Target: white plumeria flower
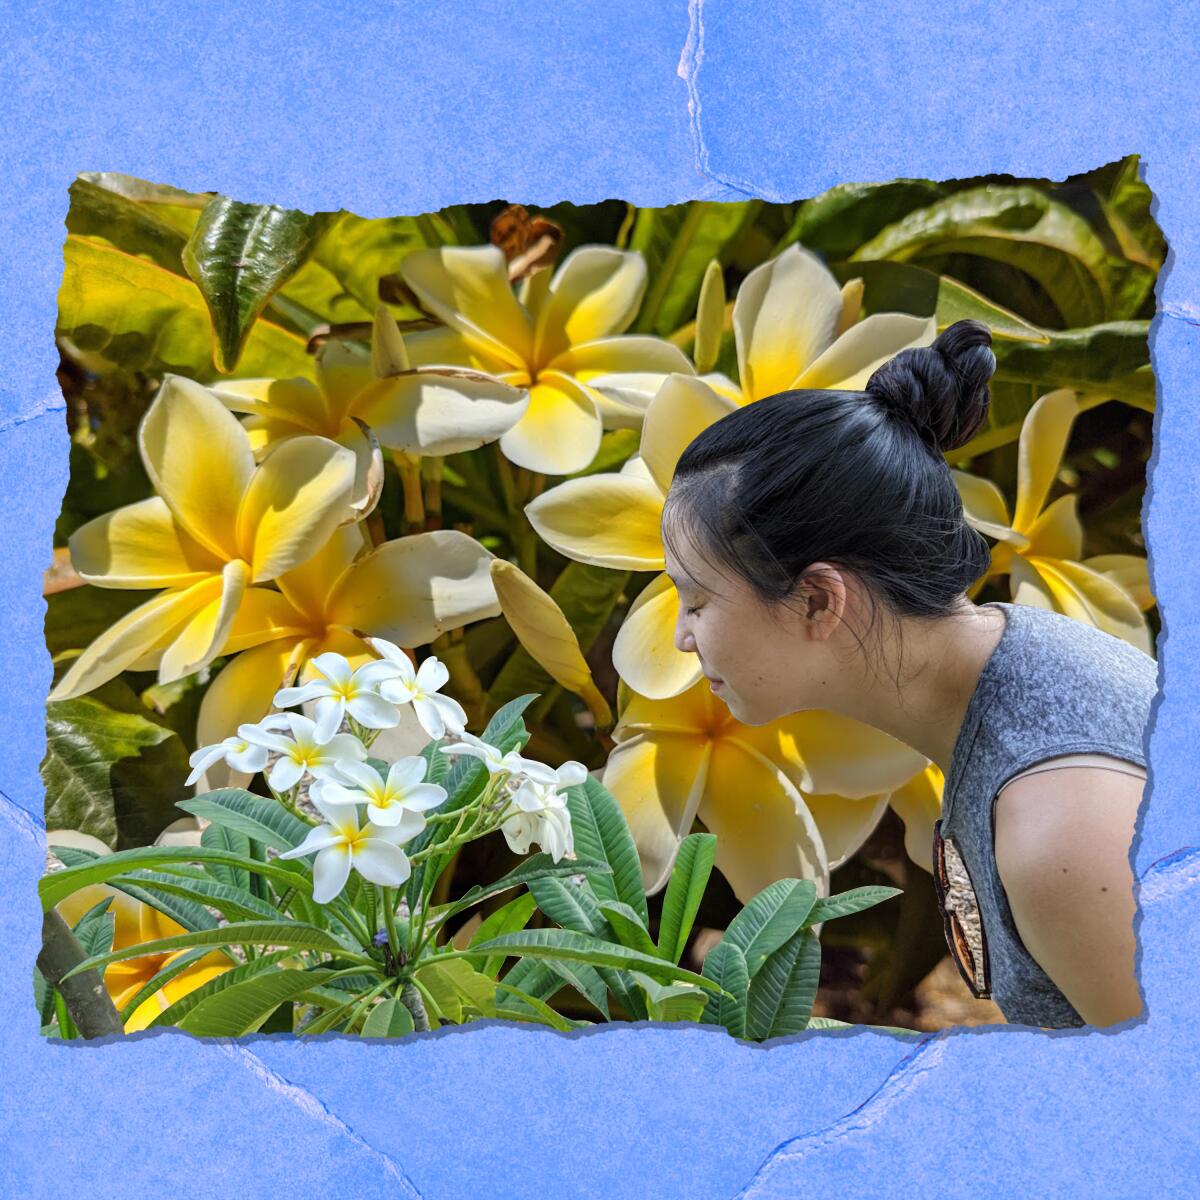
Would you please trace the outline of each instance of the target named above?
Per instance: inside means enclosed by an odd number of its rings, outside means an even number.
[[[185,781],[185,787],[194,784],[208,768],[223,759],[235,770],[253,775],[264,769],[267,761],[267,750],[263,746],[252,743],[244,737],[233,735],[218,743],[199,748],[189,756],[189,764],[193,769]]]
[[[399,709],[377,693],[377,684],[392,674],[391,663],[379,661],[367,662],[355,670],[343,655],[331,651],[320,654],[310,662],[323,676],[297,687],[284,688],[275,693],[274,704],[279,707],[288,707],[316,699],[316,739],[325,743],[339,728],[347,711],[363,727],[374,729],[387,729],[397,726],[401,719]]]
[[[267,728],[267,722],[239,727],[239,736],[259,746],[278,752],[281,756],[272,768],[267,779],[269,786],[277,793],[287,792],[302,779],[306,771],[316,779],[336,777],[338,764],[348,761],[364,761],[368,754],[361,741],[349,734],[336,734],[322,743],[317,739],[315,721],[300,714],[282,714],[292,732],[291,738]]]
[[[357,806],[351,805],[331,805],[315,794],[311,799],[328,823],[312,829],[300,845],[279,855],[281,859],[298,858],[316,852],[316,858],[313,864],[313,901],[324,904],[335,898],[344,888],[352,867],[370,882],[389,887],[398,887],[408,879],[411,869],[409,859],[399,845],[402,835],[400,827],[379,827],[369,822],[360,828]]]
[[[408,756],[400,759],[390,767],[386,780],[368,763],[344,762],[338,768],[338,774],[351,786],[345,786],[335,779],[321,780],[313,787],[329,805],[367,804],[367,816],[376,826],[403,827],[404,842],[424,829],[426,823],[423,813],[443,803],[449,794],[440,785],[424,783],[426,761],[421,756]]]
[[[554,769],[543,763],[522,757],[515,749],[503,754],[498,748],[463,730],[458,736],[460,741],[441,746],[441,753],[448,755],[466,754],[483,760],[491,776],[504,771],[519,780],[528,778],[548,786],[557,785],[558,777]]]
[[[574,760],[570,760],[554,770],[554,781],[549,784],[543,784],[526,776],[511,799],[516,810],[500,826],[510,847],[515,853],[525,854],[534,840],[557,862],[563,857],[573,855],[573,832],[565,799],[559,789],[583,783],[588,775],[587,767]]]
[[[448,667],[434,656],[427,657],[415,671],[407,654],[395,644],[379,638],[366,639],[392,670],[377,686],[380,696],[394,704],[412,703],[415,714],[424,731],[435,740],[443,737],[447,732],[459,737],[464,732],[467,716],[461,705],[451,697],[438,694],[438,690],[449,680]]]

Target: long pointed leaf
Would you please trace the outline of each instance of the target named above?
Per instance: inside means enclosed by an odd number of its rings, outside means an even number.
[[[738,946],[724,939],[705,956],[703,967],[704,977],[711,987],[715,983],[726,994],[710,996],[701,1018],[704,1023],[723,1025],[734,1037],[746,1037],[747,995],[749,984],[749,976],[745,958]]]
[[[579,854],[608,863],[612,870],[612,878],[599,878],[592,884],[598,898],[621,901],[633,909],[644,926],[649,921],[639,856],[621,807],[602,784],[590,775],[581,784],[566,789],[567,803],[571,818],[574,845]]]
[[[722,940],[738,947],[744,956],[749,974],[753,977],[766,958],[796,933],[809,917],[817,898],[815,884],[808,880],[785,879],[774,882],[757,894],[731,922]]]
[[[177,1027],[197,1036],[216,1037],[235,1037],[255,1032],[278,1007],[310,987],[328,978],[333,972],[326,970],[305,971],[292,969],[278,969],[264,972],[242,980],[205,998],[176,1023]]]
[[[291,850],[303,842],[311,827],[291,814],[276,801],[257,796],[243,789],[227,788],[207,793],[190,800],[179,802],[177,806],[186,812],[247,836],[279,851]]]
[[[749,985],[747,1020],[748,1036],[761,1040],[803,1031],[808,1025],[820,975],[821,949],[819,941],[811,930],[803,929],[768,957]]]
[[[664,898],[659,927],[659,949],[664,957],[677,964],[681,959],[713,867],[717,839],[714,834],[691,834],[681,842]]]

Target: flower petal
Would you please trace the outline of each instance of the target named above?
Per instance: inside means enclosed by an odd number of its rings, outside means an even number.
[[[343,889],[349,876],[352,858],[351,852],[345,844],[337,844],[329,847],[319,852],[313,866],[313,900],[317,903],[327,903],[336,897]]]
[[[674,644],[674,630],[678,620],[679,598],[674,586],[664,573],[648,584],[633,602],[613,644],[612,661],[622,679],[635,691],[651,699],[662,699],[677,695],[696,683],[703,676],[697,655],[679,651]]]
[[[892,793],[889,802],[893,810],[899,815],[905,826],[905,850],[911,860],[931,874],[933,869],[932,854],[933,826],[941,814],[941,802],[945,778],[936,764],[931,762],[903,786]]]
[[[937,335],[937,322],[935,317],[923,318],[907,314],[887,312],[874,314],[853,325],[808,366],[790,386],[798,388],[823,388],[859,391],[863,389],[871,375],[878,367],[904,349],[931,345]]]
[[[459,366],[488,374],[497,375],[514,371],[514,365],[506,355],[492,352],[481,342],[474,342],[456,330],[444,326],[404,334],[404,344],[412,366]],[[526,371],[523,362],[519,370]]]
[[[346,572],[327,602],[331,621],[347,627],[367,631],[401,645],[416,646],[432,643],[441,632],[501,614],[488,566],[493,555],[471,536],[456,530],[437,530],[387,541],[359,559]]]
[[[1028,540],[1023,534],[1019,534],[1011,527],[1006,500],[998,486],[991,480],[951,468],[951,474],[963,503],[964,517],[972,527],[985,535],[1001,541],[1006,541],[1023,548],[1028,545]]]
[[[86,581],[110,588],[152,588],[186,586],[220,572],[224,561],[192,538],[175,521],[162,497],[154,496],[142,501],[124,506],[84,524],[69,538],[71,565]]]
[[[1109,554],[1089,558],[1082,561],[1084,567],[1105,575],[1130,595],[1141,610],[1146,611],[1155,606],[1156,600],[1151,590],[1147,559],[1139,555]]]
[[[353,867],[365,878],[371,882],[388,887],[397,887],[407,881],[411,868],[407,855],[397,846],[379,837],[365,839],[357,843],[352,853]]]
[[[740,383],[747,402],[791,388],[798,377],[833,342],[843,306],[839,285],[817,256],[794,243],[774,258],[751,271],[742,283],[732,312]]]
[[[502,453],[515,464],[543,474],[566,475],[582,470],[592,462],[599,448],[603,430],[594,399],[586,387],[564,374],[547,369],[529,389],[529,404],[519,420],[501,436],[499,443]]]
[[[360,724],[367,728],[376,729],[385,729],[395,727],[400,721],[400,713],[398,708],[381,697],[370,693],[361,692],[348,701],[347,708],[350,715]]]
[[[372,546],[364,524],[360,522],[346,524],[337,528],[317,553],[277,577],[275,582],[282,593],[300,614],[313,621],[322,620],[326,615],[326,603],[342,575],[356,558]]]
[[[674,374],[666,379],[647,409],[639,451],[641,457],[664,495],[668,492],[679,457],[698,434],[739,407],[735,403],[719,395],[700,379]]]
[[[445,455],[468,451],[499,439],[520,420],[529,406],[529,393],[488,376],[439,372],[426,369],[378,380],[360,395],[354,414],[371,426],[383,447],[421,455]]]
[[[623,335],[600,338],[571,346],[546,364],[548,368],[573,376],[583,382],[616,375],[634,375],[663,377],[675,373],[690,376],[695,374],[694,367],[681,349],[669,342],[648,335]]]
[[[707,781],[712,744],[702,737],[640,734],[616,746],[610,753],[601,780],[622,808],[639,853],[646,890],[652,893],[665,886],[680,842],[689,832]]]
[[[890,792],[885,792],[861,799],[851,800],[839,795],[828,795],[803,793],[804,801],[821,835],[830,871],[840,866],[854,854],[874,831],[888,806]]]
[[[617,569],[662,570],[665,564],[661,536],[661,523],[664,498],[659,486],[632,475],[605,473],[566,481],[542,493],[524,508],[536,533],[554,549],[576,561]]]
[[[304,767],[295,759],[288,757],[279,758],[267,776],[269,785],[276,793],[283,793],[288,791],[300,781],[304,774]]]
[[[375,378],[370,354],[363,351],[357,344],[331,339],[324,343],[317,357],[315,372],[318,388],[330,428],[338,428],[353,409],[362,391],[374,382]]]
[[[1077,394],[1069,389],[1060,389],[1041,396],[1031,408],[1023,423],[1018,446],[1018,483],[1013,528],[1026,534],[1041,511],[1060,465],[1074,420],[1079,411]]]
[[[225,655],[231,655],[265,643],[281,639],[296,639],[307,633],[307,624],[302,613],[296,610],[284,595],[269,587],[249,587],[245,591],[221,652]]]
[[[315,383],[303,377],[284,379],[255,378],[216,381],[210,389],[231,411],[251,414],[290,425],[297,431],[323,434],[327,427],[327,416],[323,399]]]
[[[768,884],[783,878],[812,879],[817,885],[819,894],[828,894],[828,863],[820,832],[801,794],[797,791],[781,768],[760,756],[730,742],[720,742],[714,750],[706,787],[697,813],[709,831],[717,835],[716,864],[743,905]]]
[[[70,699],[95,689],[116,676],[148,651],[169,643],[180,629],[221,592],[220,577],[210,577],[187,588],[170,590],[160,593],[125,615],[93,640],[75,660],[48,697],[50,701]]]
[[[1154,653],[1147,623],[1143,614],[1131,597],[1108,577],[1074,562],[1037,558],[1028,561],[1053,596],[1057,610],[1075,619],[1080,620],[1128,642],[1149,656]]]
[[[539,313],[533,358],[544,364],[573,344],[621,333],[632,321],[642,300],[647,282],[646,261],[641,253],[600,245],[583,245],[571,251],[554,274]]]
[[[254,458],[245,432],[236,418],[211,391],[183,376],[167,375],[139,428],[138,437],[142,458],[150,479],[177,521],[192,537],[222,559],[236,555],[236,526],[239,503],[254,473]]]
[[[1030,557],[1078,560],[1083,556],[1084,531],[1078,516],[1078,495],[1067,494],[1050,503],[1028,528],[1029,544],[1026,553]]]
[[[246,559],[252,563],[254,582],[269,581],[305,561],[319,551],[345,517],[352,495],[356,466],[354,453],[327,438],[305,436],[289,440],[270,451],[251,479],[237,516],[237,538]]]
[[[531,360],[533,344],[532,320],[518,301],[509,282],[505,256],[497,246],[448,247],[412,251],[402,259],[398,268],[405,282],[416,292],[424,307],[445,324],[502,361],[520,369]],[[406,341],[411,354],[416,338]]]
[[[241,560],[235,559],[226,564],[222,576],[222,589],[220,597],[212,601],[186,623],[164,652],[158,668],[158,683],[163,684],[172,682],[193,673],[213,660],[221,651],[226,641],[249,582],[249,566]]]

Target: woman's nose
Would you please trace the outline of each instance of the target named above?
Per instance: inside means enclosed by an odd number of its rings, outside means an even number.
[[[687,618],[681,605],[674,632],[674,644],[676,649],[684,653],[695,653],[695,648],[694,638],[687,626]]]

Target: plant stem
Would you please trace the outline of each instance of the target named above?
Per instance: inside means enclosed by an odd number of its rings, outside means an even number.
[[[418,1032],[426,1032],[430,1030],[430,1023],[426,1009],[416,985],[410,981],[406,981],[401,990],[399,998],[412,1016],[414,1025],[414,1030]]]
[[[394,962],[399,963],[403,961],[402,956],[403,949],[401,945],[395,922],[395,890],[389,887],[381,888],[384,911],[384,919],[388,937],[389,946]]]
[[[47,981],[61,996],[70,1018],[86,1040],[121,1032],[124,1028],[99,971],[94,969],[63,980],[65,974],[87,958],[87,954],[59,912],[52,907],[43,914],[43,944],[37,958],[37,966]]]

